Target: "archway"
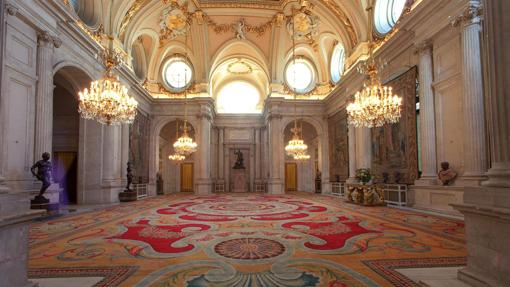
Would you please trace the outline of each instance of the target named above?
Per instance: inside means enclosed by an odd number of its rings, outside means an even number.
[[[65,204],[74,204],[78,203],[78,175],[79,166],[78,161],[81,157],[80,152],[80,117],[78,111],[78,92],[91,81],[90,77],[84,72],[77,68],[68,66],[58,70],[54,75],[53,108],[52,135],[53,179],[64,190],[60,196],[60,201]]]
[[[285,155],[284,180],[285,178],[285,191],[297,191],[316,192],[321,190],[320,185],[316,186],[315,181],[316,177],[321,178],[321,168],[319,158],[320,141],[318,132],[313,125],[302,119],[298,119],[298,128],[302,129],[302,138],[308,147],[308,152],[310,159],[297,161],[290,156]],[[286,145],[292,137],[292,130],[294,127],[294,121],[290,121],[285,127],[284,132],[284,144]]]
[[[169,156],[175,154],[173,144],[182,133],[183,131],[183,120],[172,120],[164,125],[160,131],[157,143],[159,154],[157,169],[157,175],[159,183],[157,187],[158,194],[166,193],[187,192],[194,191],[195,155],[191,154],[181,161],[173,161],[169,159]],[[189,136],[195,140],[195,129],[188,121],[187,125],[189,129]]]

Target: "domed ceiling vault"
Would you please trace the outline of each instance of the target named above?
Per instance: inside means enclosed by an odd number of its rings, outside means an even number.
[[[94,22],[94,26],[108,34],[114,34],[117,46],[126,52],[128,61],[137,77],[155,97],[178,97],[183,95],[168,91],[162,84],[162,68],[166,60],[173,55],[186,55],[193,68],[193,84],[190,89],[193,96],[214,96],[216,86],[220,86],[224,83],[212,83],[220,78],[223,82],[236,76],[236,73],[225,73],[226,62],[241,61],[253,66],[257,74],[252,77],[267,88],[259,88],[269,95],[283,95],[291,93],[284,83],[284,70],[292,55],[292,27],[291,22],[295,21],[296,54],[309,60],[314,66],[317,76],[315,89],[307,95],[327,95],[333,87],[329,73],[329,65],[333,49],[338,42],[344,45],[347,55],[362,42],[366,41],[367,19],[363,1],[351,0],[302,0],[298,1],[282,0],[125,0],[102,1],[94,1],[94,12],[86,11],[87,19],[101,19]],[[185,40],[188,22],[190,31],[186,45]],[[112,11],[112,20],[109,14],[101,11]],[[300,17],[292,17],[302,11]],[[223,73],[221,77],[213,73]],[[192,21],[186,22],[187,17]],[[95,13],[96,17],[90,16]]]

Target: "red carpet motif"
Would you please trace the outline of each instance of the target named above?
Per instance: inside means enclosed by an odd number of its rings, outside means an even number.
[[[105,279],[101,286],[292,286],[417,286],[393,269],[398,268],[445,266],[457,266],[465,264],[464,226],[462,222],[434,216],[384,207],[365,207],[347,204],[337,198],[305,193],[294,193],[287,195],[246,194],[199,196],[184,194],[164,196],[88,213],[62,217],[33,224],[30,233],[30,250],[29,261],[31,277],[65,277],[90,276],[91,270],[101,273]]]

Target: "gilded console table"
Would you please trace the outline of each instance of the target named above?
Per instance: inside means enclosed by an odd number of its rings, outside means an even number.
[[[347,201],[353,203],[362,205],[371,206],[385,205],[384,198],[384,190],[382,186],[370,184],[369,185],[357,184],[346,184],[346,195]]]

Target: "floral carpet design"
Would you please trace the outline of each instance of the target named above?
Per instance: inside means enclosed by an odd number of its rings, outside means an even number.
[[[61,217],[34,223],[30,231],[29,269],[31,278],[93,276],[89,274],[100,274],[104,279],[95,286],[186,286],[190,287],[215,286],[299,287],[314,286],[418,286],[393,269],[406,268],[465,265],[464,222],[408,211],[383,207],[365,207],[348,204],[338,198],[305,193],[293,193],[285,195],[247,194],[226,194],[206,196],[179,194],[154,198],[87,213]]]

